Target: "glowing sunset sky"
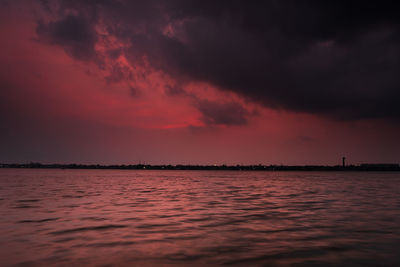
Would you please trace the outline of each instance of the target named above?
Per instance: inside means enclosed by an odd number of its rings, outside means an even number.
[[[152,164],[240,164],[340,164],[341,156],[347,156],[349,163],[376,162],[400,162],[400,23],[399,8],[396,1],[341,1],[259,1],[193,1],[189,0],[153,1],[104,0],[90,1],[16,1],[0,1],[0,162],[86,163],[119,164],[144,162]]]

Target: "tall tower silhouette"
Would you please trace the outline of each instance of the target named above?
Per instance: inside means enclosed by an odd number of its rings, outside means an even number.
[[[345,166],[346,162],[345,164],[346,157],[342,157],[342,166],[345,167]]]

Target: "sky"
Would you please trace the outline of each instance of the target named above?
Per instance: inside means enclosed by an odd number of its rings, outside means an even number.
[[[340,164],[344,155],[350,164],[371,163],[400,163],[400,153],[400,8],[397,1],[308,1],[282,0],[278,1],[194,0],[147,1],[129,0],[1,0],[0,5],[0,163],[40,162],[44,163],[127,164],[145,163],[152,164]]]

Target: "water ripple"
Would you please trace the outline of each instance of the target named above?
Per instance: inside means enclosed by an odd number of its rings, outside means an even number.
[[[145,171],[79,170],[14,170],[0,169],[0,247],[1,266],[219,266],[223,265],[258,266],[400,266],[400,256],[398,249],[400,242],[400,175],[396,173],[328,172],[324,173],[288,172]]]
[[[44,218],[46,219],[30,220],[23,220],[16,222],[19,223],[39,223],[53,221],[60,219],[61,218]]]
[[[128,226],[126,225],[115,225],[109,224],[111,225],[104,225],[88,227],[83,227],[68,229],[58,231],[50,232],[50,234],[57,235],[67,234],[71,233],[89,231],[102,231],[111,229],[124,228]]]

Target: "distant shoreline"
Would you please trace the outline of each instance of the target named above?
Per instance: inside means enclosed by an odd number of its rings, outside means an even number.
[[[368,164],[341,166],[341,165],[330,166],[320,165],[292,165],[294,166],[286,165],[178,165],[153,165],[145,164],[123,165],[109,165],[87,164],[51,164],[30,163],[26,164],[0,164],[0,168],[15,168],[46,169],[103,169],[107,170],[111,169],[120,170],[207,170],[230,171],[400,171],[400,164]]]

